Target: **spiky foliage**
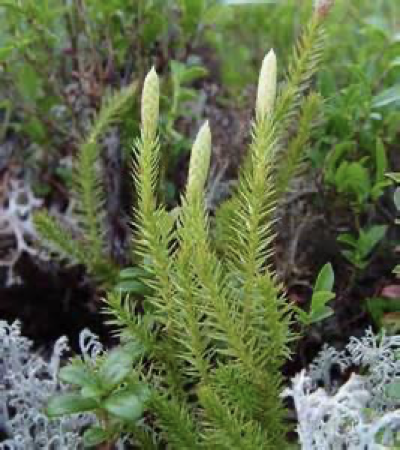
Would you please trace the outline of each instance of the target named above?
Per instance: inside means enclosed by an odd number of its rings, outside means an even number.
[[[304,99],[299,116],[298,121],[296,134],[287,145],[285,152],[284,167],[276,172],[275,191],[277,199],[280,199],[290,187],[290,183],[295,177],[301,168],[301,164],[304,154],[304,150],[308,143],[311,131],[314,126],[318,125],[318,113],[323,99],[316,93],[312,93]]]
[[[117,272],[115,267],[107,252],[107,244],[105,239],[104,204],[105,194],[99,164],[101,147],[100,143],[101,139],[109,128],[117,123],[122,113],[131,102],[137,86],[133,83],[117,93],[106,98],[85,141],[81,145],[77,158],[75,172],[73,178],[75,195],[78,206],[80,240],[74,243],[74,235],[64,225],[44,211],[39,212],[35,217],[35,225],[40,235],[53,251],[61,257],[72,262],[85,265],[90,274],[105,287],[112,285]]]
[[[122,337],[142,341],[147,352],[148,363],[145,376],[154,391],[149,407],[154,417],[154,431],[169,448],[184,449],[268,449],[285,448],[286,427],[284,423],[285,411],[279,397],[282,386],[281,366],[290,354],[290,343],[296,337],[291,330],[294,312],[269,264],[269,257],[272,253],[274,210],[280,197],[287,189],[301,162],[302,152],[319,103],[315,94],[306,94],[321,57],[322,43],[322,21],[326,14],[317,9],[298,46],[285,88],[275,102],[276,82],[276,58],[272,51],[265,59],[261,75],[249,154],[241,173],[237,191],[217,218],[220,239],[217,253],[204,200],[204,187],[210,159],[211,136],[208,124],[203,125],[193,145],[187,188],[180,207],[170,214],[156,197],[159,174],[160,148],[155,124],[158,117],[159,90],[157,76],[153,69],[146,78],[142,98],[142,126],[141,137],[134,146],[134,179],[138,196],[138,208],[136,214],[137,241],[135,247],[145,269],[151,294],[143,301],[141,316],[133,315],[129,300],[114,295],[109,296],[107,313],[113,315],[112,324],[119,326]],[[297,135],[293,124],[299,121]]]
[[[253,147],[258,147],[264,160],[261,164],[265,165],[266,169],[258,168],[257,151],[250,151],[245,164],[246,170],[242,171],[239,188],[231,201],[225,203],[218,212],[217,230],[219,247],[224,248],[231,243],[240,242],[240,237],[246,234],[245,230],[236,228],[235,219],[242,215],[246,209],[251,210],[255,207],[247,202],[249,195],[256,197],[256,186],[248,185],[249,175],[252,170],[265,173],[266,191],[257,199],[264,204],[258,223],[265,223],[262,228],[264,244],[268,247],[267,240],[273,240],[273,212],[276,206],[290,187],[290,182],[298,171],[310,130],[317,117],[319,98],[316,94],[308,93],[312,87],[313,80],[322,61],[325,37],[324,23],[327,13],[333,2],[329,2],[316,2],[313,15],[296,44],[284,88],[278,95],[273,113],[257,114],[256,119],[256,127],[253,125]],[[260,97],[264,95],[264,103],[268,105],[268,94],[260,79],[256,111],[260,111]],[[273,63],[274,57],[269,52],[263,63],[263,68]],[[230,245],[236,253],[235,245]],[[260,184],[257,189],[264,190]],[[246,247],[249,241],[242,244]],[[254,129],[259,130],[256,135]],[[258,177],[253,173],[254,179]]]

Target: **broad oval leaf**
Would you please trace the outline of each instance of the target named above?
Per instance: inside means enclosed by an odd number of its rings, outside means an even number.
[[[375,225],[366,230],[360,230],[360,235],[358,243],[358,247],[361,254],[365,257],[369,255],[372,251],[375,246],[382,240],[386,233],[388,227],[385,225]]]
[[[93,410],[97,408],[97,402],[93,399],[85,398],[78,394],[72,393],[68,393],[51,398],[46,408],[46,412],[49,417],[54,417],[82,412],[89,411]]]
[[[82,387],[81,392],[82,397],[88,398],[91,399],[99,399],[109,391],[98,383],[94,381],[93,383],[89,385],[89,384]]]
[[[111,389],[119,385],[133,370],[133,362],[143,353],[143,347],[135,343],[130,343],[130,344],[111,350],[101,365],[98,374],[100,380],[102,384]]]
[[[149,397],[149,390],[145,387],[141,387],[139,390],[136,386],[135,389],[129,388],[121,390],[113,394],[105,400],[103,406],[107,411],[125,421],[134,422],[141,418],[144,412],[146,402]]]
[[[83,387],[87,385],[92,385],[94,381],[93,379],[93,375],[89,373],[86,367],[82,364],[78,365],[73,363],[62,368],[59,373],[59,377],[61,381],[74,385],[78,386]]]

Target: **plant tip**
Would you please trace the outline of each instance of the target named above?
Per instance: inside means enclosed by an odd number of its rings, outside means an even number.
[[[148,73],[144,81],[142,96],[141,114],[142,120],[142,128],[143,136],[151,140],[155,138],[157,130],[157,126],[159,117],[159,79],[154,66]]]
[[[256,111],[257,119],[262,119],[271,114],[272,114],[275,101],[277,85],[277,59],[274,51],[272,48],[266,55],[263,60],[259,78],[256,103]]]

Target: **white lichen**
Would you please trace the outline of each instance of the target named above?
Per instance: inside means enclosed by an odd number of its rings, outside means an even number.
[[[292,387],[285,390],[281,396],[293,398],[298,420],[297,430],[302,450],[367,450],[390,449],[396,444],[397,434],[400,430],[400,399],[388,396],[387,391],[389,384],[400,381],[400,362],[397,358],[400,347],[400,336],[375,335],[369,329],[361,339],[353,337],[342,352],[325,346],[308,371],[304,370],[292,380]],[[343,372],[358,365],[360,375],[353,373],[343,385],[337,388],[332,386],[330,373],[334,365]],[[323,388],[317,386],[322,380]]]
[[[9,176],[0,190],[0,238],[4,243],[1,249],[3,253],[7,249],[7,254],[0,254],[0,266],[6,267],[7,273],[6,285],[17,284],[19,280],[14,271],[15,266],[23,253],[26,253],[36,257],[40,257],[38,249],[32,244],[38,237],[33,223],[32,216],[33,211],[42,205],[42,200],[35,196],[28,179],[20,179],[13,176]]]
[[[32,351],[32,342],[21,335],[19,321],[10,325],[0,320],[0,423],[7,433],[7,438],[0,443],[0,450],[71,449],[83,449],[82,435],[84,430],[95,421],[95,416],[91,414],[77,414],[55,419],[49,419],[43,412],[50,397],[57,393],[66,392],[68,387],[60,383],[57,379],[61,356],[68,350],[66,337],[61,337],[55,344],[52,357],[48,361]],[[93,349],[93,338],[91,337],[91,349]]]

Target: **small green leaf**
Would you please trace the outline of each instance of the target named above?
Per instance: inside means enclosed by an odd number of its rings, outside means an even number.
[[[351,235],[347,233],[342,233],[344,234],[340,234],[337,238],[337,241],[343,243],[347,244],[352,247],[356,247],[357,245],[357,240]]]
[[[141,295],[145,295],[148,291],[148,287],[143,283],[139,281],[131,280],[126,280],[119,282],[115,287],[116,291],[120,291],[123,293],[128,293]]]
[[[320,271],[315,284],[314,288],[314,292],[325,291],[331,291],[333,287],[334,283],[334,272],[331,264],[327,262]]]
[[[46,411],[48,416],[53,417],[82,412],[89,411],[96,409],[98,405],[96,401],[92,399],[85,398],[78,394],[70,393],[61,395],[51,398],[47,406]]]
[[[334,313],[334,312],[331,307],[326,307],[320,311],[313,313],[310,317],[310,322],[311,324],[320,322],[325,319],[332,316]]]
[[[145,409],[145,404],[149,397],[149,392],[146,387],[129,388],[116,392],[106,399],[103,405],[106,410],[112,414],[126,421],[134,422],[141,418]]]
[[[376,225],[371,227],[367,230],[360,230],[360,236],[358,242],[358,247],[363,257],[368,256],[376,245],[382,240],[386,233],[387,229],[387,225]]]
[[[330,316],[334,313],[332,309],[325,304],[335,297],[334,293],[327,291],[319,291],[314,293],[312,297],[309,318],[309,323],[315,323],[320,321]]]
[[[388,173],[387,172],[386,176],[391,179],[395,182],[400,184],[400,173],[392,172]]]
[[[196,99],[197,97],[196,93],[193,89],[189,88],[181,87],[179,91],[179,95],[178,98],[180,103],[183,103],[190,102]]]
[[[135,343],[133,344],[117,348],[109,352],[106,358],[101,365],[98,374],[102,384],[110,388],[118,386],[133,370],[133,363],[142,352],[142,347]]]
[[[371,195],[372,200],[376,201],[377,200],[383,195],[385,189],[392,184],[390,180],[384,180],[377,183],[372,187],[371,191]]]
[[[363,166],[361,162],[351,162],[343,161],[337,171],[335,177],[335,182],[337,190],[342,193],[355,196],[358,202],[361,203],[367,198],[371,189],[371,181],[369,171],[366,167]]]
[[[319,310],[325,307],[326,303],[328,302],[335,297],[335,293],[327,291],[318,291],[313,294],[311,302],[311,312]]]
[[[85,432],[83,436],[84,441],[84,445],[88,447],[93,447],[98,445],[108,440],[109,437],[107,432],[101,428],[99,427],[92,427],[85,431]]]
[[[146,272],[141,268],[135,267],[132,267],[121,270],[119,274],[119,278],[122,280],[140,278],[146,277]]]
[[[97,383],[94,382],[90,385],[86,385],[81,389],[81,393],[82,397],[90,399],[100,399],[106,392],[107,394],[107,389],[101,386]]]
[[[82,364],[76,364],[72,363],[64,367],[60,370],[59,377],[62,381],[74,385],[82,387],[86,385],[93,385],[93,375],[89,373],[86,367]]]
[[[351,263],[355,265],[356,265],[356,252],[354,251],[346,250],[342,250],[341,252],[344,257]]]
[[[312,297],[312,301],[311,306],[312,304],[312,310],[316,310],[320,309],[325,306],[326,303],[335,297],[335,293],[327,291],[319,291],[314,293]]]
[[[207,69],[205,67],[199,66],[188,66],[190,67],[185,67],[180,76],[180,80],[181,84],[188,84],[200,78],[201,78],[205,77],[208,73]]]
[[[376,172],[375,183],[377,184],[381,182],[385,179],[385,172],[386,174],[388,164],[386,154],[385,147],[383,141],[379,138],[377,138],[376,143]]]
[[[373,102],[372,106],[375,108],[380,108],[395,104],[399,104],[400,102],[400,84],[399,84],[385,90],[373,98]]]
[[[334,183],[335,174],[338,168],[340,162],[344,156],[353,152],[355,147],[355,142],[351,141],[343,141],[342,143],[336,144],[332,150],[326,158],[325,163],[325,178],[328,183]]]

